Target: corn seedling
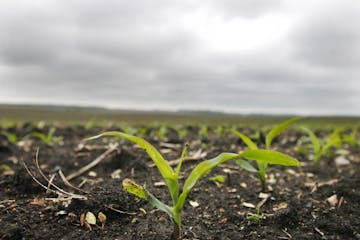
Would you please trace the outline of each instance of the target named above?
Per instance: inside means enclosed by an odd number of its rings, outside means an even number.
[[[238,159],[236,162],[240,167],[250,172],[257,173],[261,182],[262,186],[262,190],[264,191],[266,187],[266,172],[268,165],[265,161],[260,161],[262,162],[257,161],[257,169],[247,161],[242,159]],[[271,146],[271,144],[275,137],[276,137],[282,133],[289,125],[301,119],[301,117],[295,117],[281,123],[277,125],[273,128],[270,131],[266,136],[265,141],[266,149],[269,150]],[[247,145],[249,149],[253,150],[257,150],[258,148],[257,144],[248,137],[234,129],[230,131],[235,135],[241,138],[242,141]]]
[[[11,144],[16,144],[18,142],[18,138],[16,134],[14,133],[12,133],[8,131],[3,131],[2,130],[1,135],[4,135]]]
[[[200,127],[199,134],[202,139],[203,139],[207,138],[209,133],[208,132],[208,127],[207,125],[203,125]]]
[[[256,141],[261,141],[262,139],[262,135],[261,131],[257,130],[256,132],[249,136],[251,140],[252,139]]]
[[[92,118],[86,122],[84,126],[86,130],[87,129],[88,130],[94,128],[96,124],[96,119],[94,118]]]
[[[157,129],[156,133],[157,135],[159,140],[165,140],[168,130],[169,129],[165,126],[161,126]]]
[[[180,139],[184,139],[189,133],[187,129],[183,128],[184,129],[180,129],[178,132],[178,135]]]
[[[331,147],[336,147],[334,148],[340,149],[342,146],[342,141],[341,134],[344,130],[344,128],[336,128],[329,137],[324,147],[326,151],[326,152],[330,152],[329,151]]]
[[[216,136],[220,138],[223,137],[223,136],[225,132],[225,127],[220,125],[221,126],[218,126],[215,130]]]
[[[224,175],[217,175],[209,179],[217,183],[222,184],[224,183],[226,179]]]
[[[0,164],[0,176],[7,175],[13,175],[14,173],[13,169],[8,165],[6,164]]]
[[[179,138],[180,139],[184,139],[189,133],[189,132],[186,126],[178,125],[176,126],[175,126],[174,130],[175,130]]]
[[[53,146],[55,144],[60,144],[62,142],[63,138],[62,136],[54,136],[56,130],[53,126],[49,131],[48,134],[45,134],[40,132],[36,132],[32,134],[32,136],[38,138],[44,143],[50,146]]]
[[[340,148],[342,143],[341,139],[340,134],[343,130],[343,128],[339,128],[334,130],[333,132],[324,143],[315,135],[315,133],[308,128],[304,127],[301,128],[309,135],[310,141],[311,141],[314,154],[313,159],[314,163],[317,164],[322,156],[329,153],[330,149],[333,147]]]
[[[138,131],[137,135],[140,136],[145,136],[147,132],[147,128],[145,127],[140,127],[138,130]]]
[[[172,206],[167,205],[158,199],[147,190],[146,187],[140,185],[129,179],[123,179],[123,188],[130,193],[135,195],[140,198],[146,200],[151,204],[169,215],[173,222],[174,227],[172,239],[181,239],[181,214],[186,200],[190,192],[199,179],[212,169],[221,164],[230,160],[241,158],[249,160],[254,160],[262,163],[273,164],[280,164],[288,166],[298,166],[300,165],[298,161],[284,154],[275,151],[252,149],[237,154],[233,153],[222,153],[212,159],[201,162],[194,168],[188,176],[183,185],[181,194],[180,192],[179,181],[179,176],[183,160],[186,154],[186,146],[184,149],[177,167],[173,169],[156,148],[148,142],[141,138],[120,132],[106,132],[99,135],[86,139],[91,140],[103,137],[111,137],[124,138],[138,145],[145,150],[156,166],[164,180],[168,188],[172,201]]]
[[[4,119],[1,123],[1,128],[7,129],[12,128],[16,128],[17,124],[15,121],[4,121]]]
[[[134,135],[138,133],[138,129],[131,126],[123,126],[122,128],[125,133],[130,135]]]
[[[350,133],[343,135],[341,139],[343,143],[347,143],[351,145],[352,147],[356,147],[356,146],[360,145],[360,142],[358,138],[357,140],[357,129],[355,126],[351,131]]]
[[[260,208],[255,209],[257,210],[257,213],[255,214],[250,214],[245,218],[250,221],[254,221],[258,223],[259,224],[260,224],[262,217],[262,215],[260,211]]]

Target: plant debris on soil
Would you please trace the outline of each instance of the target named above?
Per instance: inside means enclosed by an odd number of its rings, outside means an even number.
[[[145,152],[132,143],[123,140],[108,138],[84,143],[82,139],[98,134],[106,130],[98,127],[87,129],[81,126],[70,126],[56,128],[55,136],[62,136],[62,141],[49,145],[36,138],[24,138],[28,133],[36,131],[47,133],[50,128],[46,126],[41,129],[26,124],[21,127],[5,129],[17,135],[19,140],[15,143],[10,142],[4,135],[0,135],[0,239],[152,239],[156,240],[169,239],[172,232],[172,223],[168,216],[153,207],[145,201],[139,200],[122,189],[121,183],[124,178],[131,178],[146,186],[159,199],[169,202],[168,190],[156,168]],[[240,168],[235,162],[229,162],[216,168],[199,181],[190,194],[183,212],[183,224],[182,235],[183,239],[341,239],[360,239],[360,147],[343,144],[342,149],[333,149],[332,153],[322,157],[317,166],[310,160],[311,150],[306,154],[295,150],[300,146],[306,148],[307,143],[303,141],[305,134],[294,130],[287,130],[274,141],[273,149],[286,153],[302,162],[302,166],[290,168],[271,166],[267,174],[267,191],[263,192],[257,176]],[[152,129],[147,129],[143,137],[159,149],[168,161],[176,161],[180,156],[184,144],[189,142],[189,155],[182,167],[183,180],[198,162],[217,156],[221,152],[238,152],[247,148],[238,138],[230,134],[210,134],[200,137],[198,127],[187,126],[186,136],[180,137],[176,129],[170,129],[161,137],[153,133]],[[329,134],[328,130],[318,130],[317,135],[322,136]],[[243,129],[245,133],[256,134],[254,129]],[[261,134],[256,141],[264,145]],[[222,181],[215,181],[220,177]]]

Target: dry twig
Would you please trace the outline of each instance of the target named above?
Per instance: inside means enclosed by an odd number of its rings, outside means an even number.
[[[109,155],[115,151],[116,149],[117,151],[118,143],[115,143],[115,144],[109,147],[110,148],[94,160],[85,166],[81,168],[77,171],[71,174],[66,177],[66,180],[69,181],[79,176],[88,171],[92,168],[94,167],[107,157]]]
[[[80,188],[73,185],[67,180],[65,176],[61,170],[60,168],[58,171],[58,173],[60,176],[62,180],[65,184],[66,185],[69,187],[70,187],[76,190],[84,193],[88,193],[87,191],[80,189]]]
[[[52,175],[50,179],[48,179],[41,169],[38,161],[39,147],[36,152],[35,160],[35,164],[39,173],[45,180],[47,184],[47,186],[42,183],[34,176],[24,161],[23,164],[26,170],[33,180],[46,190],[47,193],[54,193],[58,195],[59,197],[63,197],[66,199],[79,199],[86,200],[87,198],[86,196],[82,195],[80,195],[68,192],[59,187],[53,183],[53,179],[55,178],[55,175]],[[55,189],[55,190],[50,188],[52,185]]]
[[[136,215],[136,213],[132,212],[126,212],[115,208],[109,205],[105,205],[105,207],[111,210],[121,214],[134,215]]]

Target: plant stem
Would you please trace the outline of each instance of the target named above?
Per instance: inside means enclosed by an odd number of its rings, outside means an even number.
[[[181,210],[177,209],[179,208],[174,207],[173,210],[173,216],[172,214],[173,222],[173,227],[174,227],[172,236],[172,240],[180,240],[181,238]]]
[[[180,226],[176,223],[174,221],[173,226],[173,232],[171,236],[171,240],[181,240],[181,231]]]
[[[258,165],[259,171],[258,169],[259,178],[261,182],[262,187],[262,191],[265,192],[266,190],[266,174],[267,164],[265,163],[259,163],[258,161]]]
[[[261,183],[262,191],[262,192],[266,192],[266,181],[265,174],[263,172],[259,172],[259,178]]]

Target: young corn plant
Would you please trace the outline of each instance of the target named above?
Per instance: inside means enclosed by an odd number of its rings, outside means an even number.
[[[250,149],[238,154],[232,153],[222,153],[212,159],[201,162],[191,171],[184,183],[181,191],[180,192],[179,175],[181,170],[182,162],[186,153],[186,148],[183,150],[181,159],[174,170],[156,148],[148,142],[141,138],[120,132],[106,132],[99,135],[86,139],[89,140],[97,139],[101,137],[112,137],[123,138],[135,143],[145,150],[155,164],[167,186],[172,200],[172,207],[158,199],[147,190],[145,186],[142,186],[130,179],[123,179],[123,185],[124,189],[140,198],[148,201],[149,203],[168,214],[174,225],[172,237],[173,240],[181,239],[181,214],[188,195],[198,180],[208,172],[220,164],[232,160],[240,158],[250,160],[254,160],[260,163],[273,164],[279,164],[287,166],[299,166],[300,164],[297,160],[279,152],[268,150]]]
[[[262,189],[264,192],[266,189],[266,173],[268,165],[269,164],[265,161],[256,161],[257,165],[257,169],[251,164],[247,161],[243,159],[238,159],[236,162],[240,167],[250,172],[257,173],[260,180],[261,181]],[[267,150],[270,150],[273,139],[279,135],[291,124],[303,118],[299,117],[295,117],[290,119],[289,119],[277,125],[273,128],[270,131],[266,136],[265,139],[265,145]],[[235,135],[241,138],[241,139],[247,146],[250,150],[257,150],[259,149],[256,143],[251,140],[250,138],[238,131],[232,128],[231,132]]]
[[[189,132],[186,126],[180,125],[178,125],[174,128],[177,133],[179,139],[184,139],[189,133]]]
[[[216,126],[215,132],[217,137],[221,138],[221,136],[222,138],[225,132],[225,127],[220,125],[217,127]]]
[[[352,128],[351,132],[347,134],[343,135],[341,139],[343,143],[346,143],[355,148],[356,146],[360,145],[360,142],[358,138],[357,137],[357,128],[355,127],[353,128]]]
[[[168,132],[168,127],[164,126],[160,126],[156,131],[156,135],[160,141],[164,141],[166,138],[166,136]]]
[[[10,142],[12,144],[16,144],[18,142],[18,138],[16,134],[8,131],[2,131],[1,133],[0,131],[0,135],[2,135],[6,137],[9,143]]]
[[[45,134],[40,132],[36,132],[32,134],[32,136],[38,138],[44,143],[50,146],[53,146],[55,144],[59,144],[63,141],[63,137],[61,136],[56,136],[54,135],[56,130],[57,129],[53,127],[49,130],[48,134]]]
[[[209,133],[209,127],[206,125],[201,125],[198,133],[201,138],[202,139],[206,139],[208,137]]]
[[[308,128],[304,127],[301,128],[309,135],[310,140],[312,144],[313,152],[314,152],[313,161],[315,165],[318,165],[319,161],[323,155],[325,155],[329,153],[332,147],[336,147],[337,148],[341,147],[342,143],[342,138],[341,140],[340,134],[343,130],[343,128],[339,128],[334,130],[332,134],[329,136],[325,142],[322,142],[315,134],[315,133]]]

